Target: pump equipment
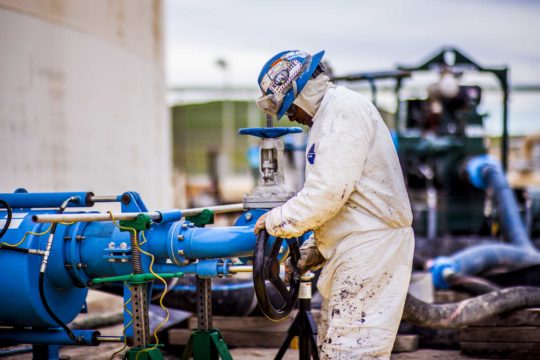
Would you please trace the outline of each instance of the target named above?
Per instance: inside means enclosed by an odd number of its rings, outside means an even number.
[[[14,193],[0,193],[0,286],[4,294],[0,298],[0,344],[33,344],[35,358],[58,359],[58,347],[62,345],[96,346],[105,341],[123,342],[131,348],[124,358],[161,359],[157,336],[151,337],[148,316],[148,306],[154,281],[161,281],[167,286],[165,279],[192,274],[197,276],[201,304],[198,308],[200,331],[194,335],[191,350],[196,359],[206,355],[196,346],[212,345],[211,356],[227,358],[228,351],[218,331],[212,328],[209,302],[211,277],[230,277],[239,272],[253,271],[257,297],[265,315],[275,320],[283,319],[292,309],[298,296],[300,277],[297,269],[288,289],[279,277],[282,254],[290,254],[294,265],[299,257],[299,239],[276,239],[265,234],[255,237],[253,227],[258,217],[269,209],[282,203],[295,194],[284,185],[281,162],[283,147],[279,137],[292,132],[301,132],[300,128],[258,128],[240,130],[241,134],[261,136],[261,182],[251,195],[245,197],[244,203],[186,210],[149,211],[138,193],[128,192],[113,196],[97,196],[90,192],[30,193],[21,188]],[[67,325],[84,309],[87,290],[112,282],[122,283],[124,291],[124,332],[113,337],[104,337],[96,330],[73,330]],[[204,228],[216,213],[244,211],[233,226]],[[121,213],[97,212],[90,209],[96,202],[121,204]],[[274,286],[283,299],[277,307],[268,299],[267,280]],[[253,263],[233,264],[232,258],[253,259]]]

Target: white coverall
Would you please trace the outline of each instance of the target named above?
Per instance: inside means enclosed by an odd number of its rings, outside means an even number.
[[[271,210],[265,220],[265,227],[271,235],[290,238],[314,229],[316,245],[326,261],[317,285],[323,300],[318,342],[321,359],[389,359],[400,321],[410,278],[414,245],[411,210],[398,159],[389,131],[375,107],[361,95],[340,86],[334,86],[325,75],[319,75],[316,79],[310,80],[294,102],[314,117],[307,148],[306,181],[301,191],[282,206]]]

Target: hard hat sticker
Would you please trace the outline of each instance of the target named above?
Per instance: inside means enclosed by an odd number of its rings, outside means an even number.
[[[310,148],[307,154],[307,159],[309,163],[309,164],[313,165],[315,161],[316,156],[315,151],[315,142]]]
[[[288,79],[289,77],[289,73],[287,69],[285,69],[278,73],[274,79],[274,83],[277,85],[281,85],[285,83]]]
[[[272,82],[269,88],[273,93],[282,93],[284,89],[288,87],[291,81],[293,81],[302,70],[302,63],[295,59],[291,60],[284,60],[280,62],[269,71],[268,75]]]
[[[289,61],[285,60],[281,60],[272,67],[268,72],[268,76],[273,80],[276,76],[278,74],[282,71],[286,69],[289,65]]]

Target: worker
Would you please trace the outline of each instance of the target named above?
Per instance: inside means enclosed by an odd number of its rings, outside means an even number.
[[[285,114],[292,120],[310,127],[306,156],[306,178],[303,188],[283,205],[273,209],[259,218],[255,226],[255,234],[264,228],[273,236],[288,238],[299,236],[310,230],[314,230],[314,238],[303,244],[298,265],[301,272],[323,266],[317,287],[322,297],[322,307],[318,343],[321,359],[389,359],[401,317],[410,279],[414,246],[411,209],[397,155],[388,129],[374,105],[358,93],[332,83],[320,63],[325,51],[312,55],[299,51],[283,51],[274,56],[263,66],[258,82],[263,94],[257,101],[257,106],[268,115],[276,116],[278,120]],[[288,264],[287,273],[292,273]]]

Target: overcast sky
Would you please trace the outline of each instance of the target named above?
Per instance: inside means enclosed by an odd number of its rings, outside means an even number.
[[[239,0],[233,1],[167,0],[165,14],[167,82],[169,86],[214,85],[222,86],[225,74],[216,65],[216,59],[225,58],[229,65],[228,77],[232,85],[256,85],[256,78],[263,63],[276,52],[287,49],[301,49],[311,52],[326,49],[326,58],[338,74],[362,71],[391,69],[397,64],[416,64],[444,45],[455,45],[483,65],[511,65],[512,83],[540,83],[540,1],[512,0],[429,0],[325,1]]]

